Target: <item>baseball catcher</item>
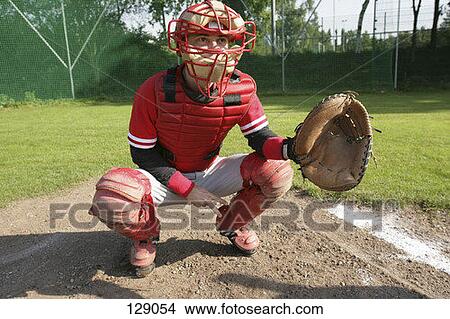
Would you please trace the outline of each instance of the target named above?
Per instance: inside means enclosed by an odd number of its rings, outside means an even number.
[[[219,1],[205,1],[188,7],[179,17],[168,24],[168,47],[181,57],[182,65],[155,74],[145,81],[136,92],[131,115],[128,137],[132,160],[139,168],[113,168],[98,181],[90,213],[96,216],[109,227],[132,240],[130,260],[138,276],[144,276],[153,270],[160,225],[155,213],[158,206],[185,203],[214,207],[218,204],[216,227],[241,252],[248,255],[255,253],[259,245],[257,234],[247,225],[291,188],[293,173],[289,159],[301,164],[303,175],[322,188],[338,190],[348,189],[359,182],[365,170],[354,170],[357,165],[367,165],[359,156],[363,156],[359,146],[364,144],[366,155],[370,152],[370,127],[359,127],[355,117],[363,108],[350,93],[330,99],[336,110],[332,120],[330,112],[322,116],[321,108],[315,109],[297,131],[296,138],[282,138],[270,130],[268,121],[256,92],[256,84],[252,77],[235,68],[242,55],[253,50],[256,38],[256,28],[253,22],[243,20],[239,14]],[[224,157],[219,156],[222,143],[228,133],[237,124],[254,152]],[[221,197],[234,194],[229,204]],[[352,160],[346,160],[348,151],[352,154]],[[327,169],[334,171],[331,177]]]

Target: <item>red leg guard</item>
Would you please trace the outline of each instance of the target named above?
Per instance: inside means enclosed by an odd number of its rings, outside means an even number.
[[[218,216],[216,221],[218,229],[222,231],[229,231],[236,230],[249,223],[258,216],[275,201],[283,196],[290,188],[292,184],[293,171],[290,165],[289,161],[275,160],[265,160],[256,153],[251,153],[243,161],[241,165],[241,173],[243,180],[244,189],[239,192],[231,201],[229,206],[222,206],[219,210],[222,216]]]
[[[231,201],[229,206],[225,205],[219,208],[221,216],[217,216],[217,229],[226,231],[239,229],[241,227],[246,225],[262,213],[263,211],[262,205],[266,199],[258,186],[252,185],[240,191]]]
[[[160,223],[155,214],[155,208],[150,194],[151,186],[147,177],[138,171],[130,168],[113,168],[102,177],[97,184],[92,206],[89,213],[97,217],[110,228],[127,237],[133,240],[142,240],[155,239],[159,238]]]

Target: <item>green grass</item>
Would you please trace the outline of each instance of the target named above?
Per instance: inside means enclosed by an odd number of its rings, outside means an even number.
[[[98,177],[111,166],[132,166],[126,138],[131,107],[129,103],[88,102],[84,101],[70,102],[63,101],[33,106],[22,105],[17,108],[0,109],[0,207],[16,199],[30,197],[69,187],[93,177]],[[417,204],[425,208],[440,209],[450,209],[449,159],[450,151],[449,129],[450,125],[450,92],[434,92],[430,93],[378,94],[363,94],[361,99],[374,117],[373,125],[384,132],[374,136],[374,150],[378,164],[377,168],[372,160],[363,182],[354,190],[340,194],[321,191],[309,182],[304,182],[297,170],[294,186],[320,198],[343,197],[368,202],[373,199],[393,199],[405,204]],[[294,96],[265,96],[261,98],[273,130],[283,136],[292,135],[297,122],[303,120],[307,113],[321,98],[298,95]],[[251,151],[239,130],[235,127],[225,141],[222,155]]]

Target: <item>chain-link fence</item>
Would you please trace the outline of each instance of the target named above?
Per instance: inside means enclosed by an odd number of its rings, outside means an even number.
[[[153,73],[176,63],[176,58],[158,44],[150,44],[142,33],[127,32],[122,21],[117,21],[111,13],[113,1],[70,1],[50,0],[42,1],[18,0],[2,0],[1,6],[2,10],[0,24],[1,43],[0,52],[0,93],[19,99],[23,97],[24,92],[34,92],[38,98],[63,98],[74,97],[78,98],[106,96],[130,96],[140,83]]]
[[[26,92],[33,92],[37,98],[56,98],[131,97],[139,85],[154,73],[177,63],[177,57],[167,49],[164,39],[149,36],[149,31],[141,27],[134,27],[136,20],[146,20],[141,14],[121,14],[119,5],[122,1],[102,0],[45,0],[1,0],[0,5],[0,95],[18,99],[24,98]],[[396,68],[397,10],[394,0],[378,0],[372,17],[367,13],[361,36],[357,36],[358,13],[344,16],[320,17],[316,11],[309,10],[304,17],[312,27],[306,26],[296,34],[286,34],[283,17],[277,16],[277,47],[273,56],[270,39],[259,37],[258,49],[254,53],[245,55],[239,65],[240,69],[249,73],[255,78],[261,93],[302,93],[322,90],[329,91],[350,89],[364,91],[392,90],[394,86],[394,73]],[[448,74],[450,69],[448,56],[450,43],[432,51],[420,47],[430,39],[429,30],[419,30],[417,54],[412,57],[410,48],[411,32],[404,30],[411,23],[404,18],[400,26],[398,72],[400,87],[438,83],[445,85],[450,82]],[[162,28],[163,23],[158,26],[147,25],[147,29]],[[259,25],[261,32],[267,28],[260,20]],[[423,15],[429,18],[429,7]],[[366,28],[373,23],[370,33]],[[430,53],[437,58],[430,60]],[[163,21],[169,21],[168,15]],[[440,33],[441,38],[447,33]],[[441,44],[448,40],[442,39]]]

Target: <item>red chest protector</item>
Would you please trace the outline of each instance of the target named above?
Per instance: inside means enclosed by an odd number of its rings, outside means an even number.
[[[224,97],[218,98],[208,103],[203,104],[195,101],[186,94],[182,86],[182,76],[179,68],[171,69],[156,81],[157,117],[155,124],[161,153],[176,169],[182,172],[188,172],[205,170],[214,160],[217,156],[221,145],[228,132],[236,125],[248,110],[251,97],[255,94],[256,86],[253,79],[246,74],[236,71],[229,83]]]

